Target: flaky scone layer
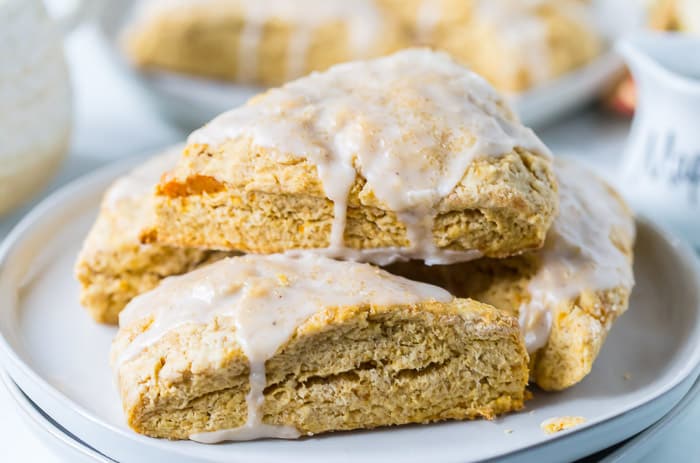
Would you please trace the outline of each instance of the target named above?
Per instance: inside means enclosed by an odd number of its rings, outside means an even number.
[[[515,319],[491,307],[470,300],[455,300],[450,303],[429,302],[405,306],[356,306],[329,308],[318,313],[297,328],[292,338],[266,363],[267,381],[262,409],[264,423],[292,426],[304,434],[456,419],[488,418],[522,408],[525,398],[528,358]],[[243,426],[247,416],[248,363],[239,346],[223,340],[235,338],[235,328],[230,319],[218,318],[207,325],[188,324],[172,331],[121,367],[118,374],[124,409],[130,426],[139,432],[156,437],[187,439],[191,434]],[[151,321],[145,320],[140,324],[122,327],[113,345],[113,358],[118,357]]]
[[[150,242],[170,243],[178,246],[238,250],[255,253],[273,253],[296,249],[324,248],[329,245],[333,219],[333,203],[325,197],[314,166],[307,162],[290,160],[288,164],[274,163],[264,147],[251,147],[248,141],[240,140],[217,147],[194,145],[187,147],[182,160],[170,176],[159,184],[155,202],[156,217],[155,228],[145,239]],[[460,185],[438,205],[438,212],[433,229],[433,242],[439,248],[459,251],[476,250],[489,257],[503,257],[541,247],[556,206],[556,184],[548,161],[528,152],[518,150],[498,158],[478,160],[469,168]],[[359,176],[350,192],[345,238],[346,246],[356,249],[404,247],[409,244],[404,225],[378,201]]]

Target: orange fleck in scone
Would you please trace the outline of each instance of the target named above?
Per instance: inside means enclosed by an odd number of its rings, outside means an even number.
[[[147,240],[171,245],[261,253],[314,249],[328,256],[383,264],[401,258],[422,259],[434,264],[468,260],[479,256],[504,257],[541,247],[557,209],[557,188],[548,150],[531,130],[523,126],[496,92],[484,80],[441,53],[424,50],[407,50],[382,59],[339,65],[326,72],[314,74],[253,98],[247,105],[224,114],[191,135],[183,155],[174,170],[159,183],[155,196],[156,222]]]
[[[553,225],[543,249],[508,259],[486,259],[450,266],[428,267],[416,262],[400,263],[387,268],[391,272],[444,287],[459,297],[471,297],[518,315],[532,361],[531,377],[544,390],[560,390],[576,384],[588,374],[615,320],[627,309],[630,294],[634,283],[632,265],[635,225],[630,211],[615,191],[589,171],[569,161],[557,160],[555,166],[559,182],[560,212]]]
[[[211,443],[226,440],[245,440],[268,437],[291,438],[333,431],[458,419],[491,418],[523,407],[528,376],[528,356],[516,319],[505,312],[471,300],[455,298],[441,288],[400,278],[368,264],[338,261],[308,254],[296,257],[283,255],[230,257],[184,275],[165,279],[157,288],[134,299],[120,315],[120,329],[112,347],[112,362],[128,423],[135,431],[151,436]]]
[[[581,0],[541,0],[533,1],[511,0],[379,0],[391,10],[398,13],[413,35],[416,42],[447,52],[482,75],[501,91],[519,92],[544,83],[586,64],[600,53],[603,41],[590,19],[591,7]]]
[[[171,70],[197,75],[246,83],[277,85],[302,76],[312,71],[323,70],[334,64],[347,61],[381,56],[409,46],[409,37],[397,19],[383,11],[373,0],[182,0],[145,0],[140,2],[131,25],[126,29],[125,42],[127,54],[137,65],[149,69]]]
[[[117,180],[106,193],[97,219],[86,239],[76,264],[76,275],[82,286],[80,300],[95,320],[104,323],[117,324],[119,312],[133,297],[156,286],[161,279],[167,276],[184,273],[204,263],[221,257],[223,253],[192,249],[184,249],[167,246],[141,244],[139,238],[142,229],[150,225],[152,218],[152,191],[161,174],[174,166],[182,147],[180,146],[150,160],[127,175]]]

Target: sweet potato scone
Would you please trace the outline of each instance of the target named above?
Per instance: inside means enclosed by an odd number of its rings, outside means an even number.
[[[156,286],[161,279],[167,276],[186,272],[204,263],[221,257],[222,253],[195,249],[184,249],[167,246],[141,244],[139,238],[142,229],[150,225],[152,218],[152,191],[161,174],[174,165],[183,147],[179,146],[162,155],[155,157],[114,183],[106,193],[103,199],[98,217],[87,237],[76,263],[76,275],[82,286],[80,300],[95,320],[105,323],[117,324],[118,314],[131,298]]]
[[[519,317],[532,362],[531,377],[541,388],[548,390],[560,390],[574,385],[588,374],[613,323],[626,310],[633,283],[632,263],[635,226],[630,211],[615,191],[589,171],[568,161],[556,160],[555,165],[560,187],[560,213],[554,223],[542,250],[507,259],[486,259],[449,266],[428,267],[416,262],[400,263],[386,268],[391,272],[444,287],[457,296],[470,297],[508,311]]]
[[[239,250],[254,253],[272,253],[301,249],[315,249],[331,257],[382,263],[410,257],[437,263],[469,260],[479,256],[504,257],[541,247],[557,208],[556,182],[551,167],[551,155],[534,133],[519,122],[504,102],[484,80],[441,53],[424,50],[407,50],[382,59],[339,65],[324,73],[317,73],[258,96],[246,105],[224,114],[190,136],[184,154],[173,171],[162,179],[155,192],[156,223],[146,240],[181,246]]]
[[[533,1],[511,0],[379,0],[391,11],[396,12],[411,31],[416,42],[447,52],[482,75],[501,91],[519,92],[548,81],[587,63],[600,54],[602,39],[590,20],[590,7],[583,0],[539,0]]]
[[[488,418],[523,407],[528,376],[528,356],[516,319],[505,312],[468,299],[457,299],[441,288],[403,279],[367,264],[342,262],[308,254],[295,257],[282,255],[230,257],[184,275],[165,279],[157,288],[134,299],[120,315],[120,329],[112,347],[112,362],[128,423],[135,431],[154,437],[194,440],[207,443],[268,437],[291,438],[325,432],[455,419]]]
[[[125,33],[126,52],[136,64],[146,68],[171,70],[238,82],[277,85],[316,70],[323,70],[336,63],[385,55],[409,45],[408,38],[398,20],[385,12],[372,0],[178,0],[142,0],[139,5],[133,22]]]

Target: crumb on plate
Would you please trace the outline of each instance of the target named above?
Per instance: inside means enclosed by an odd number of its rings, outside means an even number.
[[[541,429],[547,434],[552,434],[577,426],[586,422],[586,420],[584,417],[576,416],[564,416],[562,417],[556,417],[548,419],[544,421],[540,424]]]

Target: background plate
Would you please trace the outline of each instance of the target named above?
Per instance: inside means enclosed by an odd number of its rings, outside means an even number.
[[[95,325],[78,303],[78,284],[73,280],[72,269],[80,244],[96,214],[102,191],[118,176],[133,166],[133,162],[108,167],[73,183],[46,199],[17,226],[0,250],[0,354],[11,377],[37,405],[65,428],[103,453],[122,461],[145,462],[167,457],[171,463],[188,461],[237,462],[287,461],[308,463],[334,461],[384,462],[388,460],[465,462],[505,456],[504,461],[563,461],[582,457],[632,436],[661,418],[680,400],[694,382],[700,360],[700,320],[697,265],[691,250],[644,220],[640,221],[635,261],[637,284],[628,313],[617,323],[591,374],[581,384],[564,392],[549,394],[537,390],[526,411],[493,421],[455,422],[424,426],[410,426],[364,432],[341,433],[294,441],[263,441],[207,446],[188,441],[172,442],[147,438],[131,432],[125,425],[107,359],[114,328]],[[584,425],[553,436],[545,436],[538,426],[544,419],[565,415],[582,415],[588,420]]]

